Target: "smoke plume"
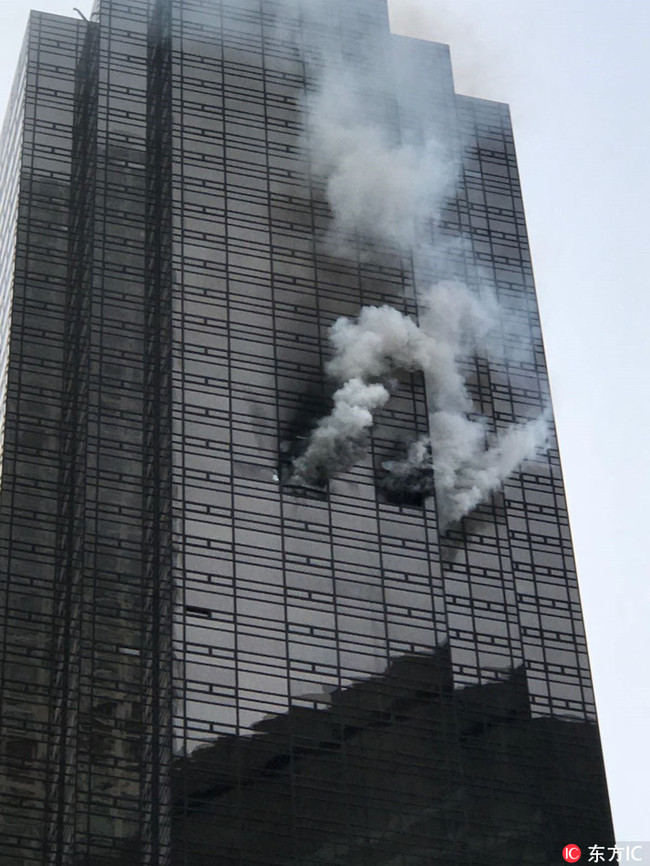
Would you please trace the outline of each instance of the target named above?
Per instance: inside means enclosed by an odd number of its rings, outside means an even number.
[[[436,479],[436,489],[440,521],[443,527],[458,520],[473,509],[501,487],[504,481],[526,460],[532,458],[548,445],[549,429],[546,415],[524,424],[514,426],[492,436],[489,446],[485,448],[485,424],[443,412],[433,414],[430,420],[433,465]]]
[[[396,245],[406,252],[417,243],[423,232],[424,223],[452,191],[457,170],[447,159],[441,145],[432,138],[417,142],[398,141],[381,124],[370,117],[366,105],[370,98],[363,99],[363,85],[348,71],[329,69],[324,75],[318,92],[309,105],[309,150],[315,169],[327,178],[327,195],[333,217],[332,233],[338,236],[337,244],[341,246],[349,236],[361,234],[380,244]]]
[[[422,437],[412,444],[405,459],[397,461],[386,461],[382,466],[388,473],[382,485],[391,492],[416,492],[426,494],[435,493],[440,526],[444,529],[471,511],[499,489],[507,478],[526,460],[534,457],[548,447],[549,427],[546,413],[532,421],[511,427],[494,435],[488,434],[485,419],[473,420],[458,413],[439,411],[430,416],[430,436]]]
[[[343,317],[336,321],[329,332],[334,354],[327,367],[328,375],[343,384],[335,393],[333,411],[318,424],[303,455],[296,459],[290,483],[314,485],[321,483],[333,472],[345,468],[357,455],[373,422],[374,413],[384,406],[390,395],[391,380],[395,373],[421,371],[429,375],[436,398],[436,406],[451,412],[462,413],[472,408],[458,364],[460,357],[482,337],[488,329],[489,314],[463,285],[444,281],[429,293],[423,320],[430,328],[431,334],[394,308],[384,305],[363,307],[356,321]]]
[[[333,411],[319,422],[304,453],[294,461],[290,484],[321,485],[333,474],[349,467],[360,454],[377,411],[389,401],[392,378],[398,373],[420,371],[426,374],[433,403],[430,419],[430,435],[412,444],[405,460],[384,462],[387,474],[382,483],[388,490],[430,493],[435,485],[440,522],[444,526],[456,521],[486,499],[525,460],[547,445],[548,427],[546,416],[489,437],[486,419],[467,416],[473,409],[459,365],[460,360],[487,340],[494,310],[490,304],[473,296],[465,286],[447,281],[430,290],[420,325],[390,306],[364,306],[356,320],[343,317],[334,322],[329,336],[335,353],[326,370],[332,377],[344,383],[335,393]]]
[[[430,411],[430,435],[412,443],[405,459],[384,462],[386,475],[382,482],[389,489],[427,494],[435,491],[442,527],[458,520],[486,499],[524,461],[546,446],[548,431],[546,416],[490,435],[487,419],[476,415],[463,373],[463,362],[480,351],[489,354],[490,333],[500,314],[494,298],[455,279],[443,279],[424,292],[418,291],[419,323],[390,306],[363,306],[356,319],[341,317],[330,330],[333,355],[326,372],[339,384],[331,413],[317,424],[302,455],[294,459],[289,484],[322,487],[333,474],[348,469],[363,451],[376,414],[387,404],[398,373],[424,372]],[[444,255],[451,242],[435,228],[441,209],[455,188],[459,168],[430,133],[433,124],[423,116],[412,131],[397,122],[399,114],[389,110],[390,100],[376,91],[376,82],[341,69],[340,65],[325,65],[316,94],[307,104],[307,147],[312,166],[324,179],[333,219],[329,239],[341,254],[349,249],[349,241],[360,235],[381,247],[397,246],[401,253],[442,260],[436,270],[446,274]],[[402,115],[413,117],[412,106]]]
[[[388,401],[390,393],[382,384],[367,384],[355,376],[349,380],[333,395],[334,407],[331,413],[320,421],[313,432],[307,450],[293,462],[293,472],[289,483],[296,485],[313,486],[322,486],[333,472],[351,465],[361,452],[367,433],[373,422],[373,414]]]

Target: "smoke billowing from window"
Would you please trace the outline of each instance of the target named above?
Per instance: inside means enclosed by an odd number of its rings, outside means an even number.
[[[426,494],[436,492],[440,525],[445,527],[466,515],[500,488],[503,483],[523,462],[547,447],[549,434],[547,416],[543,415],[533,421],[513,426],[499,434],[489,434],[484,419],[473,420],[459,413],[440,411],[430,414],[430,436],[421,438],[412,444],[404,460],[384,462],[388,474],[383,484],[390,491]]]
[[[383,485],[390,490],[428,494],[435,491],[442,526],[457,521],[496,491],[510,474],[548,444],[547,415],[493,434],[486,418],[476,415],[463,373],[463,361],[480,351],[488,355],[491,333],[501,317],[493,294],[470,288],[458,279],[444,279],[418,294],[419,323],[390,306],[364,306],[355,319],[344,317],[334,322],[330,334],[333,356],[326,371],[338,384],[331,413],[318,422],[303,453],[294,460],[289,484],[323,486],[332,476],[349,468],[363,451],[376,415],[387,404],[399,373],[423,371],[427,383],[431,434],[411,444],[405,459],[385,462]],[[436,230],[435,223],[445,202],[455,191],[460,169],[430,131],[436,124],[417,121],[411,130],[408,122],[397,125],[386,120],[376,83],[383,75],[370,79],[367,65],[363,76],[341,66],[341,61],[324,66],[317,92],[305,105],[307,128],[310,131],[305,142],[313,168],[326,179],[326,193],[333,214],[328,242],[341,255],[354,248],[355,240],[439,260],[438,271],[445,274],[444,259],[452,240]],[[418,106],[409,105],[397,112],[402,118],[417,118]],[[396,94],[385,94],[384,108]]]
[[[375,412],[386,404],[390,396],[389,390],[380,383],[369,384],[357,377],[351,377],[333,395],[334,407],[329,415],[320,420],[312,434],[306,451],[294,461],[290,484],[310,486],[322,486],[333,473],[351,465],[362,451],[369,429],[373,423]]]
[[[486,419],[469,417],[473,407],[458,363],[470,352],[486,347],[494,314],[493,303],[476,297],[462,284],[444,281],[428,291],[421,326],[392,307],[363,307],[357,319],[339,318],[329,332],[334,354],[326,369],[329,375],[343,383],[334,396],[334,410],[317,425],[304,453],[296,459],[290,484],[320,485],[332,475],[349,467],[361,450],[374,419],[374,414],[387,403],[396,373],[421,371],[426,374],[433,403],[430,419],[430,435],[412,444],[405,460],[384,462],[387,475],[382,484],[390,490],[423,493],[432,492],[431,469],[435,470],[435,487],[442,524],[447,524],[459,519],[487,498],[524,461],[546,445],[548,430],[545,416],[526,424],[515,426],[498,435],[489,436]]]
[[[291,483],[317,484],[335,472],[347,467],[372,426],[374,412],[383,407],[389,398],[392,379],[396,373],[422,371],[430,376],[439,408],[460,415],[471,410],[471,401],[467,394],[464,380],[458,368],[458,360],[489,330],[488,312],[462,284],[444,282],[429,292],[423,321],[429,325],[430,333],[393,307],[363,307],[356,321],[344,317],[336,320],[329,335],[335,354],[327,366],[328,375],[345,384],[334,394],[334,409],[316,428],[305,452],[295,462]],[[346,447],[348,433],[354,446]],[[371,389],[374,399],[368,399]],[[351,401],[359,399],[357,407]]]

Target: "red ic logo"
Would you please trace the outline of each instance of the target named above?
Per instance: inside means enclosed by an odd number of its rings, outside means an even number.
[[[563,850],[562,855],[565,861],[569,863],[576,863],[581,857],[581,850],[576,844],[570,844],[565,846]]]

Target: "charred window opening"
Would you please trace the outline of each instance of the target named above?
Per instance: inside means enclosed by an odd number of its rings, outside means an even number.
[[[434,476],[431,443],[425,439],[420,439],[409,447],[402,446],[395,450],[395,455],[392,459],[376,461],[375,472],[377,489],[380,500],[393,505],[419,508],[423,507],[426,498],[434,494]]]
[[[287,414],[288,418],[280,426],[280,440],[278,462],[278,476],[281,485],[294,495],[323,498],[327,495],[328,475],[325,471],[315,473],[313,477],[306,478],[299,475],[296,470],[296,463],[306,451],[321,418],[327,413],[331,405],[332,386],[328,388],[324,382],[314,382],[306,392],[299,396],[298,400]]]

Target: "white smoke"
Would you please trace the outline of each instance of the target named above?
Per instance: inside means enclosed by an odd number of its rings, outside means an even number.
[[[294,461],[290,484],[320,487],[334,471],[348,466],[358,456],[373,420],[373,413],[386,404],[391,393],[381,384],[366,384],[359,378],[353,377],[334,393],[334,407],[331,413],[320,421],[312,434],[307,450]]]
[[[372,120],[365,103],[372,100],[349,72],[331,68],[324,73],[319,90],[309,105],[309,150],[315,169],[327,177],[327,195],[333,216],[332,231],[345,239],[360,234],[382,244],[396,245],[405,251],[414,246],[422,235],[424,223],[452,191],[457,172],[456,167],[448,161],[440,144],[432,138],[423,142],[407,143],[395,140],[380,123]]]
[[[373,413],[384,406],[389,397],[388,383],[396,372],[425,371],[433,384],[438,407],[461,414],[472,409],[463,378],[458,368],[458,361],[487,330],[487,315],[476,298],[462,285],[444,282],[429,293],[427,309],[423,319],[433,333],[428,333],[411,319],[390,306],[364,306],[356,320],[343,317],[335,322],[329,334],[335,354],[327,366],[328,375],[345,384],[335,393],[333,411],[317,425],[305,453],[295,461],[291,483],[317,483],[334,470],[343,468],[354,457],[373,422]]]
[[[404,459],[385,461],[382,465],[388,474],[381,481],[382,488],[390,492],[399,494],[410,493],[426,495],[434,492],[433,462],[431,444],[429,436],[422,436],[410,445],[407,455]]]
[[[504,482],[526,460],[533,458],[548,447],[549,430],[548,417],[544,414],[532,421],[513,426],[494,435],[488,435],[486,420],[481,418],[474,420],[458,413],[439,411],[430,415],[430,436],[421,438],[413,444],[405,460],[386,462],[383,467],[389,471],[388,489],[402,489],[419,485],[422,492],[433,492],[428,480],[435,474],[435,488],[440,526],[444,529],[474,509],[500,488]]]
[[[319,422],[304,453],[294,461],[290,484],[322,485],[329,476],[348,467],[360,453],[374,420],[374,414],[385,405],[391,395],[387,385],[396,373],[419,371],[426,373],[433,402],[429,437],[423,437],[412,445],[405,460],[384,462],[388,475],[384,482],[385,487],[423,493],[431,492],[431,480],[434,476],[440,522],[443,527],[461,518],[492,494],[519,465],[545,447],[549,433],[546,416],[488,438],[486,419],[467,417],[473,408],[458,362],[487,341],[494,311],[490,302],[480,300],[461,284],[444,281],[429,292],[421,326],[392,307],[364,307],[355,321],[344,317],[336,320],[329,335],[335,354],[326,369],[331,376],[345,383],[335,392],[333,411]]]
[[[386,461],[384,486],[427,494],[435,490],[442,526],[458,520],[491,495],[520,464],[546,445],[548,426],[545,416],[489,437],[487,420],[473,416],[473,405],[462,370],[462,361],[489,347],[489,333],[498,317],[497,303],[487,294],[481,296],[457,280],[445,279],[418,296],[419,324],[390,306],[364,306],[355,320],[340,317],[329,332],[334,355],[327,367],[328,374],[342,385],[335,393],[333,411],[318,423],[303,454],[294,460],[289,483],[322,486],[333,473],[349,468],[363,449],[376,414],[389,400],[392,379],[398,372],[424,372],[430,404],[430,435],[412,444],[405,460]],[[387,98],[376,91],[376,83],[327,63],[316,94],[307,104],[307,145],[313,168],[324,177],[333,219],[330,237],[340,253],[359,234],[378,246],[397,246],[403,253],[434,257],[444,249],[442,244],[430,245],[440,211],[454,188],[459,169],[440,144],[426,132],[432,124],[422,122],[419,136],[397,138],[398,116],[391,117]]]
[[[393,307],[363,307],[356,321],[343,317],[335,322],[329,335],[335,353],[326,370],[335,379],[343,381],[349,378],[376,379],[386,378],[398,370],[406,372],[421,370],[429,375],[438,407],[469,411],[472,403],[466,392],[464,379],[458,368],[460,358],[469,354],[482,344],[492,325],[494,313],[490,299],[479,299],[460,283],[453,281],[442,281],[420,297],[423,306],[420,326]]]
[[[511,427],[491,437],[489,447],[485,448],[485,424],[443,412],[433,414],[430,420],[430,431],[438,510],[442,527],[459,520],[501,487],[503,483],[526,460],[531,459],[548,446],[549,428],[547,418],[543,415],[532,421]]]
[[[382,407],[389,398],[388,382],[396,372],[425,371],[430,377],[441,406],[461,412],[472,408],[458,366],[458,359],[486,328],[485,315],[478,302],[462,285],[444,282],[429,293],[429,305],[425,318],[433,333],[429,334],[411,319],[390,306],[364,306],[356,320],[343,317],[335,322],[329,334],[335,354],[327,366],[328,374],[345,385],[335,393],[333,412],[318,424],[304,453],[295,461],[291,483],[316,484],[332,471],[346,466],[355,455],[373,421],[373,413]],[[384,385],[372,384],[382,380]]]

